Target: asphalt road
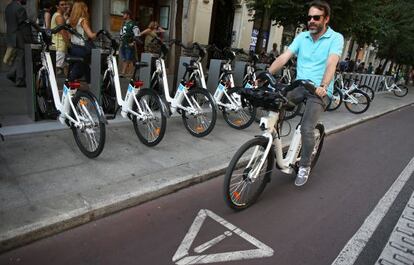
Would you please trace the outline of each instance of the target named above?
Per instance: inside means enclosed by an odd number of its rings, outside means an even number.
[[[0,264],[126,264],[153,265],[176,264],[172,260],[193,222],[202,226],[187,238],[188,256],[207,255],[203,258],[242,257],[246,250],[253,250],[264,246],[260,242],[268,246],[261,254],[253,251],[249,255],[271,255],[266,257],[233,261],[220,261],[212,264],[250,265],[267,264],[331,264],[346,243],[351,238],[414,155],[414,107],[408,107],[401,110],[367,122],[327,137],[320,158],[307,184],[300,188],[294,186],[292,177],[277,171],[272,175],[272,180],[254,206],[242,212],[234,212],[225,205],[222,194],[222,176],[104,218],[0,255]],[[378,240],[376,248],[381,249],[382,240]],[[232,225],[240,229],[229,233]],[[184,262],[185,257],[181,257],[176,263]],[[378,238],[387,239],[385,234]],[[241,230],[252,237],[246,236]]]

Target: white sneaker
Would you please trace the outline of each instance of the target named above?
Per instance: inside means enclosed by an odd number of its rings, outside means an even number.
[[[300,167],[296,178],[295,181],[295,186],[300,186],[304,185],[307,181],[310,173],[310,167]]]

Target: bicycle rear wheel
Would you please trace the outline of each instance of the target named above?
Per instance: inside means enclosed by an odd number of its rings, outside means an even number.
[[[264,157],[265,150],[268,143],[268,139],[264,137],[257,137],[247,142],[242,146],[239,149],[233,157],[226,171],[223,188],[225,203],[231,208],[235,210],[242,210],[247,208],[254,203],[262,192],[269,181],[274,162],[274,154],[271,149],[267,157]],[[263,167],[259,168],[260,163],[264,159]]]
[[[344,102],[346,107],[351,113],[358,114],[364,113],[368,109],[370,105],[370,101],[369,97],[366,93],[359,90],[353,90],[355,91],[351,91],[348,95],[344,96]]]
[[[187,130],[194,136],[199,137],[203,137],[209,134],[213,129],[215,125],[217,117],[216,107],[212,97],[210,93],[204,89],[196,88],[191,88],[187,94],[187,96],[190,102],[189,103],[185,97],[182,104],[185,107],[190,109],[190,111],[181,110],[183,122]]]
[[[134,101],[133,107],[133,111],[134,111],[144,116],[141,120],[137,118],[134,114],[132,120],[134,127],[135,131],[140,141],[144,144],[148,146],[154,146],[158,144],[163,138],[165,134],[166,126],[166,117],[162,107],[161,99],[156,92],[150,89],[141,89],[136,96],[136,100],[138,103],[142,112],[141,113],[138,111],[138,107]]]
[[[103,113],[99,110],[99,106],[96,99],[91,92],[78,90],[73,100],[73,103],[82,125],[79,129],[73,125],[71,127],[76,143],[83,154],[90,158],[94,158],[100,155],[104,147],[106,134],[105,127],[104,118],[102,117]],[[70,116],[76,119],[72,109]]]
[[[404,97],[408,92],[408,88],[406,86],[402,85],[398,85],[394,88],[393,92],[395,96],[400,97]]]
[[[222,112],[224,119],[232,128],[239,129],[244,129],[248,127],[252,124],[255,119],[256,113],[256,108],[249,104],[243,108],[236,111],[231,110],[224,107]],[[228,89],[228,95],[232,100],[236,102],[237,105],[241,106],[240,98],[239,94],[240,90],[239,88]],[[229,101],[227,96],[223,96],[223,103],[228,105]]]

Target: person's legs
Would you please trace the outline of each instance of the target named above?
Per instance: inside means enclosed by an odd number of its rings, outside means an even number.
[[[56,62],[57,74],[62,74],[64,73],[65,61],[65,52],[61,51],[56,51]]]
[[[315,143],[315,139],[314,130],[320,117],[324,110],[323,104],[322,100],[313,96],[308,96],[303,117],[301,126],[302,144],[301,158],[300,162],[300,166],[305,167],[310,167],[311,163],[311,155],[314,148]]]
[[[307,100],[304,113],[302,118],[301,129],[302,143],[301,158],[299,164],[299,170],[295,182],[295,186],[301,186],[306,183],[310,173],[311,160],[311,156],[315,145],[315,137],[314,130],[320,117],[324,110],[327,103],[327,99],[326,96],[323,100],[314,95],[310,95],[309,92],[305,92]]]
[[[125,50],[125,56],[124,58],[126,66],[124,74],[129,76],[133,74],[132,73],[133,69],[132,69],[134,57],[134,51],[132,47],[128,46]]]
[[[7,78],[18,85],[23,83],[24,85],[25,69],[24,54],[24,50],[22,49],[15,48],[15,58],[13,63],[7,75]]]

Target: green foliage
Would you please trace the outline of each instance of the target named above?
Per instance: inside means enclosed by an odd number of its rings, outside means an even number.
[[[352,37],[359,45],[370,44],[375,44],[378,48],[378,57],[391,60],[399,64],[412,64],[414,60],[414,1],[398,0],[328,0],[331,6],[331,15],[330,26],[336,31],[340,32],[346,37]],[[306,25],[306,18],[310,1],[296,0],[245,0],[248,8],[255,11],[255,19],[263,17],[264,12],[267,7],[270,19],[276,24],[286,27],[297,27]]]

